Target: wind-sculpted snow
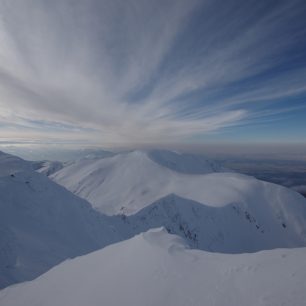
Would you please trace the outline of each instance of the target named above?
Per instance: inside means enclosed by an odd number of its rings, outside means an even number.
[[[211,253],[186,248],[184,241],[176,236],[168,234],[165,230],[157,229],[137,236],[132,239],[112,245],[96,252],[64,262],[33,281],[16,285],[0,291],[0,306],[20,306],[29,305],[52,306],[96,306],[100,305],[115,306],[121,305],[132,306],[154,306],[165,305],[169,306],[204,305],[231,306],[243,305],[254,306],[262,305],[277,306],[303,306],[306,299],[306,248],[285,250],[281,249],[250,254],[238,254],[234,255]]]

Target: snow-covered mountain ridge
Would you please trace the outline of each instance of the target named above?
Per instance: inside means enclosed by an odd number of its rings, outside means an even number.
[[[231,253],[244,253],[277,248],[306,246],[306,207],[304,199],[293,193],[284,200],[291,201],[289,205],[280,206],[277,202],[275,207],[271,206],[267,206],[267,202],[258,202],[257,206],[247,203],[231,203],[225,206],[219,207],[214,207],[179,197],[175,195],[170,195],[155,202],[133,215],[129,216],[122,215],[122,219],[126,225],[128,232],[140,233],[156,227],[165,227],[169,233],[173,233],[182,237],[193,248],[214,252]],[[284,197],[286,197],[286,190],[284,190]]]
[[[68,183],[70,178],[76,184],[80,181],[86,191],[92,188],[100,195],[100,203],[104,204],[111,199],[114,203],[113,214],[105,215],[96,210],[87,202],[52,181],[46,176],[33,170],[33,163],[5,154],[0,154],[0,286],[3,287],[16,282],[32,279],[64,260],[90,252],[154,228],[163,226],[169,232],[180,236],[190,247],[212,252],[231,253],[243,253],[278,248],[302,247],[306,245],[306,200],[295,192],[280,186],[259,181],[251,177],[232,173],[187,174],[172,170],[151,160],[148,155],[141,152],[132,152],[105,158],[88,158],[66,165],[53,175],[65,174]],[[102,205],[102,209],[111,207]],[[100,191],[101,185],[105,195]],[[56,163],[48,163],[53,167]]]
[[[231,253],[250,252],[281,247],[294,247],[306,245],[306,202],[304,198],[292,190],[273,184],[261,181],[249,176],[228,172],[216,172],[217,166],[210,168],[206,166],[214,163],[207,162],[202,170],[205,174],[189,174],[178,172],[162,165],[171,158],[180,161],[172,164],[183,164],[184,155],[168,152],[154,153],[159,158],[160,162],[153,161],[148,153],[137,151],[119,154],[113,157],[93,160],[85,160],[74,163],[54,173],[51,177],[56,181],[75,193],[87,199],[98,211],[111,215],[121,215],[122,219],[130,228],[127,232],[131,230],[136,234],[154,227],[164,226],[171,232],[185,238],[192,247],[212,251]],[[186,164],[191,172],[199,158],[195,157],[193,165],[192,157],[188,155]]]
[[[50,176],[53,180],[62,185],[74,193],[90,202],[94,208],[103,213],[110,215],[121,213],[132,214],[159,199],[170,194],[174,193],[179,196],[201,202],[201,196],[203,187],[206,182],[201,181],[205,174],[223,171],[223,169],[212,162],[198,156],[184,155],[180,155],[172,152],[158,151],[147,152],[137,151],[117,154],[113,157],[98,159],[83,159],[72,163]],[[172,164],[168,161],[173,159]],[[186,164],[183,163],[186,158]]]

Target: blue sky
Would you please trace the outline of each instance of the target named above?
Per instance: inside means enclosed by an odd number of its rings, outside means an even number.
[[[18,143],[43,144],[47,143],[113,146],[153,145],[177,143],[200,143],[305,143],[306,127],[306,2],[301,0],[280,1],[158,0],[94,1],[0,0],[0,144]]]

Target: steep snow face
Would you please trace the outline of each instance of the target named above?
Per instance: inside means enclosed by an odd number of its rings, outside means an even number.
[[[299,306],[304,305],[306,298],[306,249],[276,250],[250,254],[227,255],[187,249],[182,240],[161,230],[152,230],[129,240],[115,244],[93,253],[64,262],[33,281],[17,285],[0,291],[0,305],[5,306],[39,305],[44,306],[89,306],[106,305],[110,306],[125,305],[129,306],[158,305],[176,306],[199,305],[235,306],[240,305]]]
[[[163,196],[169,194],[169,182],[176,173],[153,162],[145,153],[136,151],[131,153],[119,154],[113,157],[107,158],[90,160],[84,159],[70,165],[55,173],[51,178],[58,183],[64,186],[69,190],[87,200],[98,210],[109,215],[117,214],[123,211],[126,213],[133,213]]]
[[[168,232],[176,234],[182,237],[193,248],[214,252],[231,253],[238,253],[253,252],[268,249],[291,247],[306,246],[306,207],[304,199],[292,193],[291,196],[279,193],[288,201],[289,205],[269,205],[264,201],[258,201],[256,205],[252,205],[252,202],[238,203],[231,203],[225,206],[219,207],[214,207],[195,202],[191,200],[180,198],[174,194],[161,199],[138,212],[134,215],[127,217],[123,215],[122,219],[128,228],[127,232],[134,232],[135,234],[146,231],[151,228],[164,226]]]
[[[118,240],[118,235],[108,220],[92,209],[91,205],[50,180],[45,176],[30,169],[32,164],[12,156],[1,155],[0,166],[0,288],[16,282],[32,279],[65,259],[87,253]]]

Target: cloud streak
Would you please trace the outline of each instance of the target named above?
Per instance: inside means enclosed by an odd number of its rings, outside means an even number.
[[[306,64],[303,57],[305,29],[305,4],[301,1],[268,1],[264,3],[256,1],[222,1],[178,0],[151,1],[147,0],[107,1],[86,1],[0,0],[0,137],[4,139],[49,139],[84,141],[99,144],[184,142],[195,136],[245,124],[250,124],[261,115],[268,117],[291,109],[290,104],[284,106],[279,104],[279,98],[305,95]]]

